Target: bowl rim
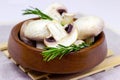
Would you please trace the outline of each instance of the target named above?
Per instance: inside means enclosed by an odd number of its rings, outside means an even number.
[[[28,45],[24,43],[24,42],[20,40],[18,35],[20,31],[22,25],[25,21],[30,20],[32,19],[28,19],[26,20],[25,20],[21,22],[20,22],[14,26],[11,32],[11,34],[15,41],[19,43],[21,45],[28,48],[33,50],[36,51],[42,52],[43,50],[44,49],[39,49]],[[98,36],[100,36],[99,40],[98,38],[97,40],[94,44],[88,47],[78,50],[77,52],[83,53],[84,52],[92,49],[96,47],[97,46],[99,46],[105,39],[105,35],[103,30]],[[38,19],[36,18],[31,18],[34,19]],[[17,30],[17,28],[18,28],[18,29]],[[101,38],[102,37],[104,38]],[[72,52],[71,51],[71,53],[72,53]]]

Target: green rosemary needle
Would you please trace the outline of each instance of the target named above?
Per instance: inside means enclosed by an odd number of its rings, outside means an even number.
[[[74,51],[77,51],[81,49],[89,46],[88,44],[84,43],[81,44],[77,45],[74,44],[69,46],[64,46],[60,44],[56,47],[46,47],[44,51],[42,53],[44,62],[45,61],[49,61],[55,59],[57,57],[59,57],[60,60],[64,55]]]
[[[34,9],[28,9],[24,10],[23,16],[24,15],[32,14],[37,15],[42,19],[46,19],[53,20],[52,18],[41,11],[37,8],[32,8]]]

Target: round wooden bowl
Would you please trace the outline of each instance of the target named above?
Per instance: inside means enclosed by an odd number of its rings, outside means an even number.
[[[34,47],[27,45],[23,42],[20,40],[18,35],[22,24],[23,24],[24,21],[19,23],[12,29],[9,39],[8,44],[8,51],[10,54],[10,55],[17,63],[26,68],[30,68],[29,69],[41,72],[51,73],[60,74],[64,74],[80,72],[84,72],[91,69],[100,63],[105,59],[107,52],[107,46],[105,38],[104,32],[102,32],[96,37],[96,41],[92,46],[79,50],[81,51],[72,52],[64,56],[60,59],[56,58],[55,59],[48,62],[43,61],[43,58],[41,54],[42,50],[43,49],[38,49]]]

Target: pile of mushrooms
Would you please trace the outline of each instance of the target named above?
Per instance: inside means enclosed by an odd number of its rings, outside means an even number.
[[[33,46],[37,48],[42,49],[47,46],[48,47],[57,47],[59,43],[60,44],[66,46],[71,46],[69,45],[75,44],[77,45],[83,43],[84,41],[87,42],[94,42],[94,38],[100,34],[103,30],[104,26],[104,21],[98,17],[94,16],[84,16],[77,18],[75,18],[75,15],[77,14],[72,13],[68,13],[68,12],[65,6],[61,4],[56,3],[51,5],[45,10],[45,12],[46,14],[53,18],[53,20],[52,21],[48,20],[41,19],[35,20],[28,20],[24,22],[21,28],[20,33],[20,39],[25,43],[31,46]]]

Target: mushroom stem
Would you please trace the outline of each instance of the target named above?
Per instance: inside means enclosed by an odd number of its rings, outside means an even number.
[[[49,23],[47,26],[47,27],[52,35],[56,41],[59,41],[63,38],[67,36],[67,33],[61,25],[55,21],[52,22],[54,23]]]
[[[67,25],[67,28],[66,26],[64,30],[63,27],[59,27],[61,26],[57,27],[55,26],[54,25],[54,30],[51,28],[52,26],[53,28],[52,24],[51,27],[50,27],[50,25],[48,29],[51,29],[53,35],[51,36],[53,37],[49,37],[45,39],[44,40],[45,45],[49,47],[57,47],[59,43],[60,44],[66,46],[70,46],[72,44],[77,40],[78,34],[77,29],[73,26],[71,24]],[[56,39],[58,39],[59,38],[58,42]],[[56,28],[57,31],[55,31]],[[61,31],[58,30],[61,29]],[[66,33],[64,33],[65,30]]]
[[[61,23],[63,25],[73,23],[75,14],[71,13],[63,13],[63,17]]]

